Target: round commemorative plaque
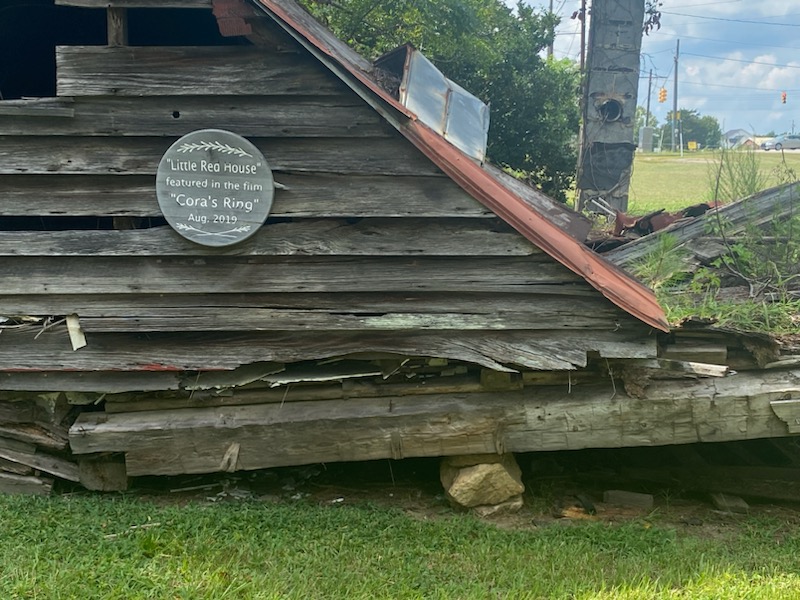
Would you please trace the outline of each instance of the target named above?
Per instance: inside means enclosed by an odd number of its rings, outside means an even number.
[[[207,246],[226,246],[240,242],[251,236],[263,225],[270,211],[274,194],[274,183],[270,168],[261,152],[248,140],[231,132],[214,129],[206,129],[189,133],[173,144],[163,156],[158,167],[156,189],[159,206],[168,223],[185,239]]]

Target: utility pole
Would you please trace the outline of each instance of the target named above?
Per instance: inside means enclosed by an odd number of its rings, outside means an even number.
[[[650,107],[652,84],[652,80],[653,74],[652,69],[649,72],[649,77],[648,88],[646,109],[645,122],[644,126],[647,127],[649,126],[650,111]]]
[[[583,78],[585,71],[586,35],[586,21],[587,17],[586,10],[586,0],[581,0],[580,19],[581,23],[580,34],[580,73]]]
[[[674,152],[676,147],[677,133],[677,129],[678,125],[677,121],[678,109],[678,72],[679,58],[680,42],[679,38],[676,42],[676,50],[674,60],[674,83],[673,100],[672,123],[672,151]]]
[[[548,46],[547,55],[548,59],[552,59],[554,54],[554,49],[555,27],[553,13],[553,0],[550,0],[549,5],[549,16],[553,21],[552,37]]]

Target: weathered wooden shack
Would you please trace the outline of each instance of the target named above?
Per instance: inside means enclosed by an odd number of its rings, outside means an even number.
[[[39,80],[8,76],[0,83],[0,284],[0,476],[6,488],[36,490],[49,485],[31,474],[45,472],[103,489],[127,475],[201,473],[320,462],[649,444],[787,434],[786,425],[764,404],[748,432],[729,416],[743,414],[736,387],[694,382],[694,392],[667,386],[645,401],[616,388],[621,366],[653,369],[658,355],[657,332],[668,328],[652,292],[583,246],[584,220],[459,148],[423,121],[379,82],[400,80],[411,49],[398,50],[382,70],[351,51],[291,0],[60,0],[40,6],[48,20],[22,13],[2,26],[14,32],[19,73],[38,72]],[[264,153],[275,188],[270,215],[247,239],[221,247],[196,243],[168,224],[157,194],[157,170],[178,138],[208,129],[231,131]],[[25,55],[28,41],[54,51],[54,70],[41,50]]]

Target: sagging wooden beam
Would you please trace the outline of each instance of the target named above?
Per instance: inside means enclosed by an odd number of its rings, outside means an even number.
[[[509,392],[350,399],[153,411],[120,414],[84,413],[70,429],[70,443],[73,453],[125,452],[128,475],[202,473],[231,468],[224,460],[233,443],[238,445],[235,469],[244,470],[322,462],[357,461],[390,458],[680,444],[789,436],[788,424],[777,416],[770,403],[777,397],[800,394],[800,370],[756,374],[741,373],[727,377],[694,381],[653,381],[642,398],[632,398],[611,385],[545,387]]]

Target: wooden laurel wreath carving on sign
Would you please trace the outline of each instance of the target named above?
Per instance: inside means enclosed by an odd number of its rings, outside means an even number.
[[[156,189],[159,206],[168,223],[184,238],[206,246],[228,246],[249,238],[263,225],[270,211],[274,194],[274,183],[270,168],[262,153],[248,140],[231,132],[214,129],[206,129],[189,133],[173,144],[163,156],[158,167]]]

